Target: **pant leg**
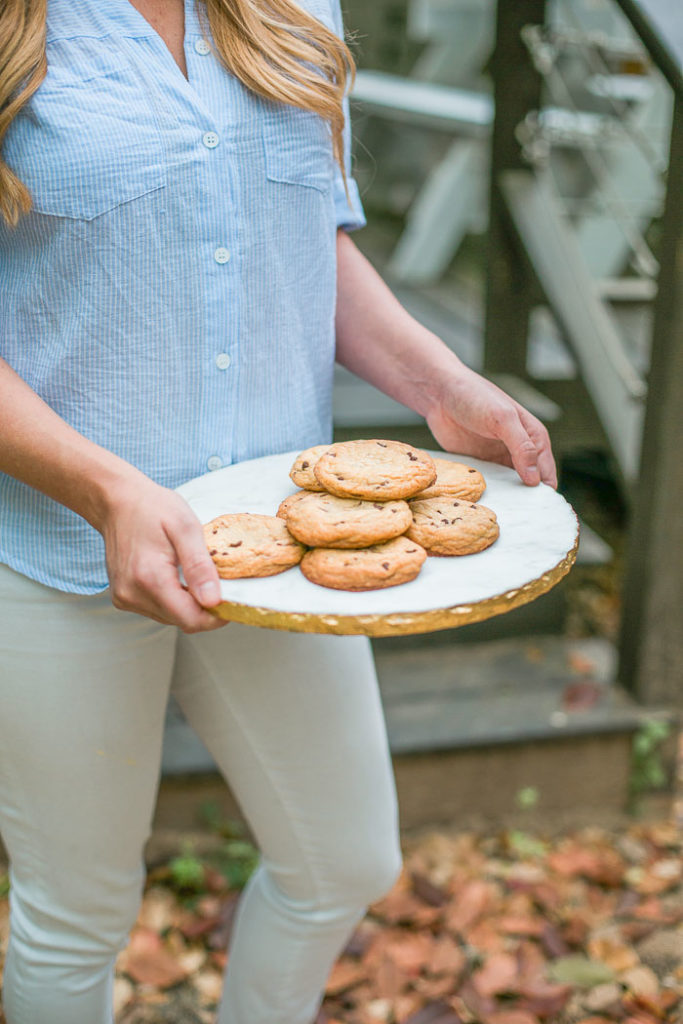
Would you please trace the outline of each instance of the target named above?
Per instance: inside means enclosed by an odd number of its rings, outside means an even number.
[[[184,711],[227,778],[261,849],[261,860],[243,892],[235,921],[218,1024],[312,1024],[320,1004],[331,965],[369,904],[390,889],[400,872],[401,858],[395,785],[380,697],[369,643],[366,638],[300,635],[232,624],[220,632],[179,637],[173,691]]]
[[[11,860],[10,941],[4,972],[3,998],[7,1024],[112,1024],[112,968],[137,914],[144,879],[143,850],[150,828],[156,794],[166,702],[173,666],[176,630],[113,608],[107,594],[85,597],[60,593],[0,566],[0,829]]]

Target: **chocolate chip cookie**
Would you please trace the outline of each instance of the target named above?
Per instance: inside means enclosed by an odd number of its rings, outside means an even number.
[[[493,544],[499,535],[499,529],[495,513],[485,506],[451,498],[414,499],[409,503],[413,517],[413,522],[406,532],[406,536],[420,544],[432,555],[466,555],[481,551]]]
[[[219,577],[226,579],[270,576],[285,571],[300,562],[305,550],[304,546],[292,536],[281,518],[252,513],[236,513],[218,516],[203,527],[205,540],[211,556],[217,568]]]
[[[285,520],[286,520],[289,508],[295,504],[306,495],[312,492],[309,490],[300,490],[283,499],[278,506],[277,516]]]
[[[404,533],[412,521],[412,514],[406,501],[373,502],[354,498],[341,498],[328,493],[304,492],[302,497],[288,505],[285,516],[287,527],[295,538],[310,547],[360,548],[383,542]]]
[[[414,496],[415,500],[439,497],[447,497],[458,498],[472,502],[477,502],[484,492],[486,487],[485,479],[481,473],[474,468],[459,462],[436,457],[433,460],[437,469],[437,477],[435,482]]]
[[[321,456],[329,449],[331,445],[317,445],[302,451],[297,457],[289,473],[291,480],[299,487],[312,491],[321,491],[325,489],[314,476],[313,468]]]
[[[366,548],[353,550],[334,548],[315,548],[306,552],[301,563],[301,570],[311,582],[330,588],[351,591],[363,591],[384,588],[408,582],[417,576],[427,556],[425,549],[403,535],[381,544],[373,545]]]
[[[331,445],[314,466],[314,475],[323,489],[340,497],[353,497],[384,501],[392,499],[403,499],[416,494],[434,482],[437,474],[434,462],[428,454],[402,442],[386,440],[371,439],[342,442]]]

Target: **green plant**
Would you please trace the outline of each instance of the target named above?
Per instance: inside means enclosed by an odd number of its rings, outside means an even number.
[[[258,850],[245,836],[246,829],[244,823],[238,819],[224,818],[218,805],[212,801],[207,801],[202,805],[200,812],[205,824],[215,833],[225,840],[211,858],[219,872],[224,876],[231,888],[240,888],[244,886],[258,863],[260,855]]]
[[[245,840],[234,839],[225,841],[216,855],[216,861],[218,869],[232,888],[239,888],[243,887],[258,864],[260,855],[258,850],[249,842]]]
[[[507,832],[506,837],[508,846],[510,850],[515,856],[523,858],[529,858],[544,857],[548,851],[548,845],[546,842],[518,829],[512,829]]]
[[[0,898],[5,898],[8,896],[10,888],[9,875],[4,873],[0,873]]]
[[[169,863],[170,881],[173,888],[177,890],[180,894],[187,895],[199,893],[205,888],[205,867],[201,860],[193,854],[191,844],[185,844],[182,853],[172,859]]]
[[[202,822],[213,832],[230,839],[241,838],[245,835],[245,827],[243,822],[238,819],[225,818],[218,804],[214,801],[205,801],[201,806],[199,811]]]
[[[525,810],[535,807],[539,800],[540,794],[538,789],[533,786],[526,786],[519,789],[515,795],[515,801],[518,807]]]
[[[651,718],[644,720],[633,739],[631,755],[631,764],[629,784],[631,799],[634,800],[645,791],[661,787],[668,781],[662,758],[661,746],[671,733],[671,723],[657,719]]]

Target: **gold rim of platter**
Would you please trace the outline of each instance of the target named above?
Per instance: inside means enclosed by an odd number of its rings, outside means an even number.
[[[578,529],[573,547],[555,567],[517,588],[478,602],[413,613],[346,615],[284,612],[266,608],[227,601],[211,609],[214,615],[227,620],[265,628],[295,632],[344,635],[364,635],[380,637],[415,634],[466,625],[499,615],[526,604],[548,592],[569,572],[576,559],[579,537]]]

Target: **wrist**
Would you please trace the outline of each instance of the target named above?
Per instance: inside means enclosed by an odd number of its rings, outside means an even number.
[[[87,476],[87,484],[81,491],[79,507],[74,509],[101,534],[110,518],[126,504],[133,500],[139,500],[140,490],[146,486],[156,486],[147,476],[133,466],[115,456],[94,466]]]
[[[422,409],[417,411],[427,419],[432,413],[446,405],[452,405],[454,397],[462,387],[463,381],[470,372],[454,352],[439,339],[434,336],[440,347],[432,347],[433,358],[428,363],[422,389]]]

